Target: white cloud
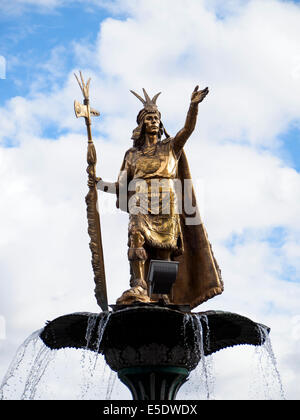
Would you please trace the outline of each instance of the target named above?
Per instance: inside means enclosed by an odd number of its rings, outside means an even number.
[[[141,91],[143,86],[152,94],[162,90],[159,105],[167,130],[173,135],[183,124],[191,92],[196,84],[210,87],[211,93],[200,106],[198,125],[186,148],[194,181],[200,180],[205,189],[201,206],[206,227],[224,276],[225,294],[205,303],[200,310],[219,309],[238,312],[271,326],[275,349],[290,399],[295,396],[294,386],[297,376],[292,369],[297,360],[297,340],[291,341],[294,317],[299,315],[299,284],[283,281],[282,275],[287,264],[299,273],[299,218],[300,174],[277,157],[278,137],[298,116],[300,101],[297,91],[299,80],[293,76],[292,68],[298,49],[300,8],[273,0],[240,2],[233,2],[226,8],[224,19],[216,19],[211,4],[198,0],[158,2],[120,0],[108,3],[116,11],[129,15],[127,20],[108,19],[102,24],[97,41],[87,52],[90,64],[83,69],[84,76],[92,77],[91,92],[92,106],[100,110],[102,116],[92,124],[99,159],[98,176],[115,181],[125,151],[131,146],[130,137],[140,105],[128,90]],[[63,86],[57,86],[46,93],[41,90],[42,84],[34,85],[28,98],[14,97],[1,110],[0,128],[1,140],[19,144],[18,148],[0,149],[2,195],[0,213],[2,222],[0,243],[2,268],[1,312],[8,319],[6,352],[11,351],[12,341],[17,345],[22,335],[42,326],[44,321],[65,313],[84,310],[98,311],[93,296],[93,277],[90,262],[84,198],[86,191],[85,155],[86,145],[83,121],[74,119],[73,100],[81,95],[71,70]],[[109,298],[111,304],[128,285],[128,264],[126,254],[127,214],[108,214],[104,209],[115,202],[113,197],[107,195],[102,203],[102,226]],[[227,357],[218,356],[222,384],[227,390],[230,380],[237,396],[244,395],[239,373],[231,379],[222,364]],[[276,226],[283,227],[287,233],[280,246],[275,248],[265,238]],[[48,124],[67,132],[53,141],[42,137]],[[37,63],[47,68],[56,79],[55,65],[62,51],[55,49],[50,63]],[[229,250],[224,244],[234,234],[239,234],[245,240]],[[75,55],[81,53],[84,46],[74,44]],[[220,11],[220,1],[213,4]]]
[[[163,4],[142,2],[138,7],[133,3],[125,3],[134,18],[125,21],[107,20],[103,25],[99,40],[100,64],[103,70],[112,76],[122,75],[121,79],[131,86],[148,85],[150,90],[162,86],[163,91],[172,96],[173,107],[168,107],[168,113],[174,113],[172,124],[181,117],[188,91],[197,83],[211,86],[211,91],[204,113],[204,130],[215,140],[230,138],[268,145],[279,131],[285,129],[291,118],[298,118],[299,100],[295,87],[299,84],[291,75],[291,63],[298,50],[299,31],[296,18],[299,8],[272,1],[261,2],[253,1],[243,8],[239,14],[225,20],[216,20],[214,15],[204,9],[203,2],[189,1],[183,11],[179,3],[165,1]],[[120,67],[119,62],[126,63],[125,67]]]

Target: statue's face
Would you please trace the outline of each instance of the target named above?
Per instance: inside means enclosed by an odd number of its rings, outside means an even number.
[[[156,134],[159,132],[160,124],[160,120],[159,116],[155,113],[150,113],[145,116],[144,121],[145,126],[145,130],[147,134]]]

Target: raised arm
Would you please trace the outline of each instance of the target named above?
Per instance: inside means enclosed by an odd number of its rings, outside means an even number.
[[[173,140],[174,150],[177,155],[181,152],[186,142],[194,130],[196,124],[198,111],[198,104],[203,101],[205,97],[209,92],[208,87],[202,90],[198,90],[200,86],[196,86],[191,96],[191,101],[184,126],[176,135]]]

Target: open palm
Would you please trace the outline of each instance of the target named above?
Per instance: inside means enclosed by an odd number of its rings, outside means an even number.
[[[208,87],[202,90],[198,90],[199,88],[199,86],[196,86],[191,96],[191,102],[193,103],[197,103],[197,104],[203,101],[203,100],[209,92],[209,91]]]

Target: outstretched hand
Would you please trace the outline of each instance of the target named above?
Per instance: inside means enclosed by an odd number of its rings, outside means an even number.
[[[199,88],[199,86],[197,85],[194,90],[191,96],[191,102],[194,103],[198,104],[203,101],[203,100],[209,92],[209,91],[208,87],[202,90],[198,90]]]

